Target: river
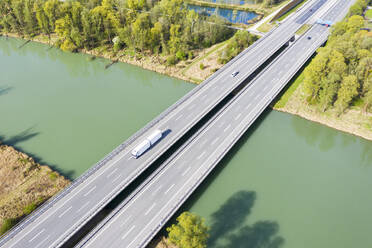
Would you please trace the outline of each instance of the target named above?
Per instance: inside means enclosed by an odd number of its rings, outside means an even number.
[[[308,248],[335,248],[366,247],[372,245],[372,196],[372,142],[367,141],[288,114],[267,110],[187,202],[181,211],[188,210],[203,216],[210,227],[211,236],[208,247],[259,248],[263,247]],[[0,38],[0,133],[2,140],[34,156],[43,163],[48,164],[70,178],[75,178],[172,103],[194,87],[194,85],[126,64],[118,63],[105,70],[104,66],[109,62],[103,59],[89,60],[89,56],[62,52],[37,43],[30,43],[18,50],[22,40]]]

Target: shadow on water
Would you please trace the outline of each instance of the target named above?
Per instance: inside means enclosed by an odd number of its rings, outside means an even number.
[[[30,127],[23,131],[18,134],[8,137],[5,136],[0,134],[0,144],[8,145],[13,147],[20,152],[24,153],[33,158],[35,162],[40,164],[43,165],[48,165],[52,170],[56,171],[66,177],[67,179],[72,180],[74,173],[75,172],[71,170],[65,171],[61,171],[57,166],[47,162],[35,154],[26,151],[22,149],[19,145],[21,143],[29,140],[39,135],[41,133],[39,132],[35,132],[33,131],[34,127]]]
[[[14,88],[12,87],[1,87],[0,85],[0,96],[3,95],[5,95],[9,93],[9,91],[10,91]]]
[[[240,248],[278,248],[283,246],[284,242],[284,238],[278,235],[279,227],[278,223],[271,221],[258,221],[252,225],[248,225],[241,227],[237,233],[231,234],[227,237],[227,244],[222,246],[217,247],[231,248],[229,247]]]
[[[31,127],[15,135],[8,138],[7,138],[4,136],[0,135],[0,140],[5,144],[15,147],[20,143],[28,140],[40,134],[38,133],[40,132],[33,132],[33,127]]]
[[[243,224],[250,213],[256,198],[256,193],[252,191],[239,191],[234,194],[215,212],[211,215],[212,219],[212,223],[210,229],[210,236],[208,242],[208,247],[214,247],[219,238],[238,228]]]

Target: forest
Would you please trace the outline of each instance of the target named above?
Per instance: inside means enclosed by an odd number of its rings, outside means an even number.
[[[226,21],[220,17],[202,15],[187,9],[187,5],[181,0],[161,0],[157,2],[147,2],[143,0],[75,0],[68,1],[50,0],[0,0],[0,32],[5,34],[10,33],[16,33],[22,37],[33,37],[41,34],[50,37],[57,37],[52,44],[66,51],[78,51],[82,49],[90,50],[105,45],[111,45],[115,52],[125,48],[136,54],[160,54],[167,57],[168,64],[174,64],[181,60],[193,57],[193,50],[206,48],[232,37],[236,31],[226,26]]]
[[[332,28],[332,31],[326,46],[319,49],[316,56],[306,68],[304,72],[304,84],[306,97],[309,104],[316,105],[320,110],[324,112],[330,109],[336,109],[339,116],[343,114],[345,110],[351,106],[361,106],[365,112],[372,110],[372,36],[370,31],[366,27],[367,23],[361,15],[367,6],[366,0],[358,0],[356,4],[351,8],[348,16],[345,20],[335,24]]]

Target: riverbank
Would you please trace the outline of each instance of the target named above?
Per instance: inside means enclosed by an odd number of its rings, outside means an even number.
[[[162,236],[162,237],[155,238],[151,241],[147,247],[148,248],[177,248],[177,246],[172,244],[168,241],[166,237]]]
[[[224,41],[207,48],[193,50],[193,57],[194,58],[179,62],[175,65],[167,65],[166,56],[148,54],[144,55],[140,54],[135,54],[131,51],[124,49],[114,53],[112,46],[109,45],[101,46],[91,50],[84,49],[78,52],[93,55],[92,59],[99,57],[111,60],[112,63],[121,62],[130,64],[165,75],[187,81],[195,84],[199,84],[206,79],[224,65],[219,63],[218,62],[218,52],[225,47],[226,41]],[[57,41],[57,36],[52,34],[50,41],[46,35],[38,35],[32,38],[31,41],[45,44],[54,47],[53,44]],[[15,33],[9,33],[3,36],[24,39],[26,43],[28,39],[26,37],[22,37]],[[206,66],[200,66],[203,62]]]
[[[352,106],[339,116],[338,115],[336,109],[331,109],[324,112],[320,111],[316,106],[310,105],[306,102],[305,96],[303,92],[303,76],[300,75],[278,99],[278,100],[272,107],[276,110],[296,115],[311,121],[319,123],[343,132],[349,133],[362,138],[372,141],[372,113],[367,113],[363,111],[362,106]]]
[[[18,151],[9,145],[0,145],[0,227],[1,225],[0,235],[7,231],[13,225],[25,216],[31,213],[38,206],[67,186],[70,182],[57,172],[54,171],[47,166],[38,164],[30,157],[26,154]]]

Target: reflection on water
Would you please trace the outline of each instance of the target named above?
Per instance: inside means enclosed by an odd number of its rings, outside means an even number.
[[[225,19],[231,23],[241,23],[248,24],[250,20],[254,19],[258,15],[256,14],[257,13],[238,10],[227,9],[223,8],[207,7],[203,7],[195,5],[188,4],[188,9],[193,10],[198,13],[205,14],[209,16],[213,15],[217,15]]]
[[[364,166],[372,165],[372,146],[370,141],[360,138],[356,136],[335,130],[336,129],[326,128],[322,125],[318,123],[310,122],[296,116],[291,116],[291,122],[293,129],[296,133],[296,134],[304,139],[308,145],[316,147],[322,152],[328,152],[336,147],[341,145],[344,149],[351,148],[355,152],[360,155],[360,159],[357,164]]]

